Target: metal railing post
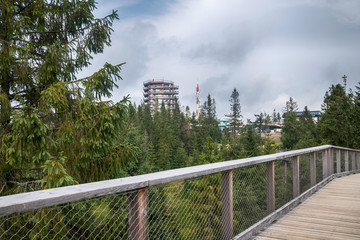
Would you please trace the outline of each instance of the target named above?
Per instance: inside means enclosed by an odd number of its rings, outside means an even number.
[[[337,169],[337,173],[341,173],[341,151],[342,150],[338,149],[336,151],[336,161],[337,165],[336,163]]]
[[[309,154],[310,168],[310,181],[311,187],[316,185],[316,152],[314,152]]]
[[[292,158],[293,174],[293,198],[295,198],[299,196],[300,194],[300,187],[299,170],[299,156],[296,156]]]
[[[349,154],[347,150],[345,150],[345,171],[348,172],[349,170]]]
[[[275,211],[275,162],[273,161],[267,163],[266,179],[267,181],[267,213],[269,214]]]
[[[322,168],[323,172],[323,179],[327,177],[328,177],[328,151],[326,150],[325,149],[322,153],[322,159],[323,167],[322,166],[323,170]]]
[[[332,175],[334,172],[334,160],[333,149],[331,148],[329,149],[328,150],[328,176]]]
[[[356,170],[355,163],[356,165],[355,160],[355,153],[353,150],[351,153],[351,164],[352,162],[351,166],[352,165],[351,169],[352,171]]]
[[[135,191],[129,193],[129,218],[128,222],[129,226],[129,239],[144,240],[148,239],[147,238],[147,206],[146,202],[147,196],[147,190],[146,188],[142,188]]]
[[[232,238],[233,238],[233,171],[231,170],[227,170],[229,171],[222,172],[222,239],[224,240],[228,240]]]

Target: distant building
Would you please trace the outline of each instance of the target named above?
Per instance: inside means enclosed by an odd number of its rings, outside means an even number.
[[[316,119],[318,119],[321,115],[321,111],[317,110],[315,111],[309,111],[312,117]],[[304,111],[300,111],[296,112],[296,114],[299,119],[304,113]],[[281,116],[284,118],[287,113],[285,113]]]
[[[150,106],[150,109],[152,113],[160,109],[162,103],[164,102],[165,106],[168,107],[168,106],[172,109],[174,108],[175,102],[175,98],[177,98],[179,93],[178,90],[180,88],[171,81],[163,80],[153,79],[144,82],[144,89],[143,87],[144,93],[144,102]]]
[[[319,117],[321,115],[321,111],[309,111],[313,118],[314,117]],[[298,117],[299,117],[305,113],[302,111],[298,111],[300,112],[296,112],[297,116]]]
[[[232,119],[230,115],[225,115],[225,116],[219,119],[219,123],[218,125],[221,131],[222,131],[229,127],[233,127],[231,125],[231,121]]]
[[[317,111],[309,111],[312,117],[315,122],[318,122],[319,118],[321,115],[321,111],[315,110]],[[305,113],[302,111],[298,112],[296,112],[298,118],[301,118],[299,117]]]

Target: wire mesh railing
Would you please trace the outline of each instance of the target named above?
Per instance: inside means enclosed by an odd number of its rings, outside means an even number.
[[[128,193],[117,193],[95,198],[59,205],[52,207],[42,208],[24,213],[17,213],[7,216],[0,217],[0,239],[92,239],[118,239],[127,238],[128,226],[127,217],[128,219]]]
[[[257,223],[269,214],[280,209],[286,204],[336,172],[356,171],[360,168],[360,151],[327,145],[313,148],[297,150],[252,158],[205,165],[101,182],[0,197],[0,239],[197,239],[230,239]]]
[[[233,179],[233,189],[234,195],[233,199],[234,223],[234,232],[239,233],[243,231],[257,222],[267,215],[266,188],[266,171],[267,167],[265,163],[255,165],[243,168],[235,169]]]

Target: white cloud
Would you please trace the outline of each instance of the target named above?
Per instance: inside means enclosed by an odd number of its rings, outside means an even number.
[[[180,88],[180,100],[183,105],[189,105],[192,111],[195,107],[195,85],[199,81],[202,100],[209,93],[216,99],[218,116],[230,112],[229,98],[234,87],[240,92],[243,115],[250,117],[261,111],[271,113],[274,108],[279,112],[291,95],[298,102],[300,110],[306,105],[313,109],[320,109],[324,94],[330,85],[341,81],[342,74],[349,75],[349,85],[353,87],[360,78],[360,45],[359,8],[360,1],[334,1],[328,0],[311,1],[298,0],[294,1],[238,0],[217,1],[213,0],[183,0],[174,2],[170,1],[163,6],[167,9],[158,15],[144,13],[134,17],[122,19],[114,24],[115,33],[112,38],[113,46],[107,49],[103,55],[95,57],[94,67],[106,61],[116,63],[126,61],[123,72],[124,81],[119,83],[120,88],[114,92],[114,99],[118,99],[129,93],[134,101],[141,102],[142,82],[154,78],[163,78],[174,81]],[[100,3],[99,10],[104,12],[108,11],[109,5]],[[129,2],[114,2],[115,6],[120,8],[123,3],[134,4]]]

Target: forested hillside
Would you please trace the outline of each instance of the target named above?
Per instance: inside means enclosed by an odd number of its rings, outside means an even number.
[[[217,121],[216,102],[209,93],[201,107],[199,119],[187,107],[183,112],[178,101],[173,109],[163,103],[159,111],[152,114],[148,105],[131,103],[128,95],[118,102],[104,101],[104,97],[111,99],[114,88],[121,86],[121,69],[124,63],[113,65],[105,62],[102,68],[87,77],[78,79],[78,73],[89,66],[91,59],[111,44],[112,24],[119,17],[115,11],[100,19],[93,17],[96,1],[23,1],[1,0],[0,8],[0,196],[129,176],[249,157],[324,144],[329,144],[360,149],[360,84],[354,92],[346,87],[346,76],[344,84],[332,85],[325,94],[321,115],[318,121],[313,120],[308,108],[304,108],[304,114],[297,118],[297,103],[292,97],[284,105],[283,116],[274,110],[272,116],[265,113],[254,113],[255,122],[242,118],[239,92],[235,89],[229,93],[230,127],[221,132]],[[101,238],[111,239],[128,238],[129,192],[122,192],[83,201],[2,217],[0,223],[0,238],[8,239],[19,236],[25,239],[97,239]],[[221,239],[221,172],[193,179],[182,180],[148,188],[148,199],[149,239]],[[266,215],[266,163],[234,170],[234,232],[241,232]],[[292,185],[291,162],[286,160],[275,162],[276,206],[280,207],[292,198]],[[309,161],[303,156],[300,166],[301,192],[309,188]],[[281,138],[277,141],[265,133],[267,123],[282,120],[283,124]]]
[[[92,13],[96,6],[95,1],[78,2],[74,1],[56,2],[38,1],[34,2],[20,1],[1,1],[1,30],[0,34],[1,48],[0,61],[0,191],[1,195],[96,181],[215,162],[243,158],[285,150],[307,147],[326,143],[355,148],[359,148],[360,94],[359,86],[355,91],[346,88],[346,77],[344,83],[331,86],[325,94],[321,117],[318,122],[314,122],[307,108],[299,120],[296,116],[297,104],[292,98],[285,104],[281,144],[261,134],[264,127],[269,121],[280,121],[280,113],[274,112],[272,117],[265,113],[255,114],[254,124],[242,118],[239,94],[236,89],[229,93],[229,106],[232,114],[231,127],[221,132],[218,126],[216,110],[216,100],[209,94],[201,107],[200,119],[196,120],[194,114],[187,108],[185,112],[180,111],[180,102],[172,109],[163,104],[158,112],[151,114],[148,105],[130,103],[128,96],[119,102],[103,101],[102,97],[111,97],[113,88],[120,84],[122,63],[117,65],[104,63],[104,67],[88,77],[80,79],[76,77],[78,72],[89,65],[94,54],[101,53],[106,46],[111,44],[112,23],[119,17],[116,12],[97,20]]]

